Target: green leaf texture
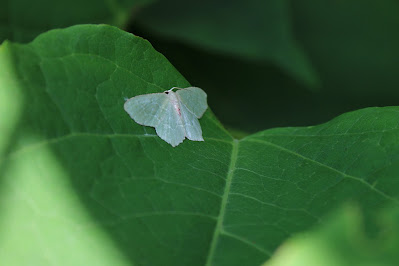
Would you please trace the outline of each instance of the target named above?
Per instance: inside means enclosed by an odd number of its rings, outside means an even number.
[[[209,109],[200,121],[205,142],[185,141],[175,148],[161,140],[152,129],[135,124],[123,109],[124,98],[190,85],[164,57],[155,51],[147,41],[110,26],[83,25],[44,33],[28,45],[5,43],[0,47],[0,159],[0,265],[259,265],[269,258],[280,244],[291,235],[323,222],[326,214],[348,200],[358,202],[368,222],[386,204],[398,205],[399,107],[365,109],[343,115],[323,125],[305,128],[281,128],[264,131],[236,141],[223,128]],[[374,232],[374,226],[368,226],[370,233]]]

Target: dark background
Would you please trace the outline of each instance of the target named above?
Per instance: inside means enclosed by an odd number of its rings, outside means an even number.
[[[247,1],[247,7],[235,6],[237,1],[201,1],[201,5],[178,0],[172,1],[160,1],[140,10],[135,19],[130,22],[128,30],[149,40],[157,50],[164,54],[181,73],[195,86],[203,88],[208,94],[210,107],[226,127],[251,132],[273,127],[288,126],[307,126],[324,122],[344,112],[371,106],[399,105],[399,1],[372,1],[368,0],[332,1],[307,0],[303,1]],[[296,46],[303,54],[314,73],[313,80],[294,73],[307,73],[300,68],[305,68],[294,55],[287,60],[290,65],[272,57],[277,54],[290,54],[290,46]],[[218,40],[218,31],[223,37],[225,42]],[[257,46],[264,47],[264,51],[258,51]]]

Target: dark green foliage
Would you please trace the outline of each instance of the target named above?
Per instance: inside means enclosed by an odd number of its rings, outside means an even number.
[[[399,5],[395,0],[372,1],[249,1],[245,4],[235,1],[153,1],[114,0],[98,1],[0,1],[0,42],[0,49],[0,265],[223,265],[328,265],[398,265],[399,143],[398,70],[399,54]],[[186,141],[174,148],[160,139],[153,129],[136,124],[123,109],[125,98],[191,85],[201,87],[208,95],[209,108],[200,121],[205,142]],[[104,23],[122,27],[135,35],[109,25],[79,25],[63,29],[49,30],[84,23]]]
[[[1,48],[1,68],[7,70],[0,83],[4,96],[11,90],[13,103],[13,134],[5,141],[2,159],[2,177],[4,220],[12,223],[18,233],[4,235],[4,242],[31,239],[22,247],[8,244],[3,247],[9,255],[23,248],[34,264],[47,259],[42,240],[58,265],[80,264],[87,259],[85,241],[94,241],[105,262],[157,265],[202,265],[206,262],[215,265],[256,265],[266,260],[287,237],[323,221],[325,214],[349,200],[357,202],[371,224],[374,214],[389,203],[397,205],[398,183],[395,175],[399,170],[395,160],[399,153],[398,107],[370,108],[346,114],[320,126],[305,128],[285,128],[263,131],[240,140],[233,140],[209,110],[201,120],[205,142],[187,141],[175,148],[161,140],[152,129],[135,124],[123,110],[124,98],[151,92],[159,92],[174,85],[184,87],[190,85],[162,55],[156,52],[147,41],[109,26],[78,26],[43,34],[29,45],[4,43]],[[7,265],[20,263],[17,257],[4,255]],[[59,250],[50,244],[56,238],[63,243]],[[68,253],[78,254],[66,260],[57,261]],[[119,256],[115,256],[111,245],[118,247]],[[7,214],[11,205],[17,215]],[[2,113],[5,122],[11,113]],[[67,236],[59,236],[60,231],[68,231]]]

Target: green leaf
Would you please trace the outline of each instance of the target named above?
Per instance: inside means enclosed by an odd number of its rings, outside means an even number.
[[[399,259],[397,251],[399,248],[399,243],[397,235],[399,228],[398,209],[388,209],[381,213],[380,225],[382,232],[377,238],[371,239],[364,234],[361,214],[357,208],[349,205],[330,216],[330,220],[325,224],[316,228],[310,232],[303,233],[290,239],[280,247],[272,259],[263,266],[316,266],[321,265],[330,266],[339,265],[343,266],[360,265],[397,265]]]
[[[271,62],[279,67],[307,86],[314,89],[319,86],[319,81],[315,72],[305,54],[295,40],[291,27],[291,21],[288,0],[273,0],[265,1],[253,0],[244,2],[238,1],[203,1],[199,2],[179,0],[173,1],[159,1],[141,11],[138,15],[137,19],[140,24],[152,31],[173,39],[180,39],[206,49],[216,50],[220,53],[237,56],[246,59]]]
[[[10,265],[258,265],[264,262],[285,239],[318,223],[323,223],[326,214],[348,200],[357,202],[364,213],[368,232],[375,233],[372,219],[382,206],[393,204],[397,209],[399,190],[398,171],[399,142],[398,107],[370,108],[343,115],[323,125],[305,128],[281,128],[264,131],[235,141],[223,128],[209,109],[200,121],[205,142],[186,141],[174,148],[160,139],[152,129],[135,124],[123,109],[124,98],[146,93],[159,92],[174,86],[183,87],[190,85],[163,56],[155,51],[147,41],[110,26],[86,25],[51,31],[41,35],[32,43],[24,45],[7,42],[0,46],[0,130],[0,252],[1,264]]]
[[[0,42],[6,39],[21,42],[29,42],[41,33],[51,29],[71,26],[76,24],[91,23],[105,23],[114,25],[122,28],[127,22],[131,13],[132,8],[137,8],[153,0],[106,0],[102,1],[92,0],[55,0],[37,0],[33,1],[27,0],[0,0],[0,35]]]

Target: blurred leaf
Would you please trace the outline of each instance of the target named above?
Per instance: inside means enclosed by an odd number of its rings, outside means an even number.
[[[289,6],[287,0],[275,0],[227,1],[194,1],[174,0],[172,1],[160,1],[142,10],[138,15],[138,22],[144,27],[152,31],[173,39],[180,39],[200,47],[216,51],[223,54],[228,54],[251,60],[272,62],[306,85],[314,89],[319,86],[317,75],[302,50],[298,45],[292,33]]]
[[[0,0],[0,42],[6,39],[19,42],[29,42],[42,32],[52,29],[70,26],[77,24],[90,23],[104,23],[122,27],[126,24],[129,18],[132,8],[141,6],[153,0],[79,0],[37,0],[33,1],[27,0]]]
[[[323,84],[323,91],[336,91],[344,97],[355,96],[366,101],[374,98],[374,105],[379,101],[394,98],[396,102],[395,106],[399,104],[399,76],[396,72],[399,68],[399,0],[383,0],[379,1],[369,0],[353,0],[349,1],[341,0],[334,1],[322,0],[306,0],[304,1],[291,1],[294,18],[294,28],[296,36],[313,62],[315,67],[320,74],[320,78]]]
[[[389,203],[398,205],[399,186],[398,175],[399,138],[398,107],[366,109],[343,115],[323,125],[305,128],[283,128],[263,131],[240,140],[232,140],[209,109],[200,121],[206,142],[185,141],[175,149],[157,137],[153,129],[135,124],[123,110],[124,97],[165,90],[173,86],[185,87],[190,85],[161,54],[157,53],[147,41],[110,26],[77,26],[62,30],[54,30],[40,36],[27,46],[5,42],[0,48],[0,69],[8,69],[0,77],[0,94],[16,101],[9,113],[0,113],[0,121],[19,119],[4,125],[10,130],[0,131],[0,147],[4,147],[0,161],[1,194],[0,199],[0,260],[3,265],[202,265],[258,265],[266,260],[282,242],[293,234],[323,221],[324,214],[349,200],[358,202],[368,224],[381,207]],[[375,226],[366,225],[367,233],[375,234]]]
[[[382,215],[387,218],[384,224],[380,224],[384,232],[377,238],[371,239],[366,236],[363,231],[362,217],[358,209],[352,206],[348,206],[329,216],[331,218],[323,225],[307,233],[302,233],[286,241],[277,251],[270,261],[264,264],[266,266],[316,266],[321,265],[328,266],[341,265],[339,266],[366,265],[393,266],[398,264],[399,260],[398,252],[399,248],[399,220],[397,208],[393,210],[385,210]]]

